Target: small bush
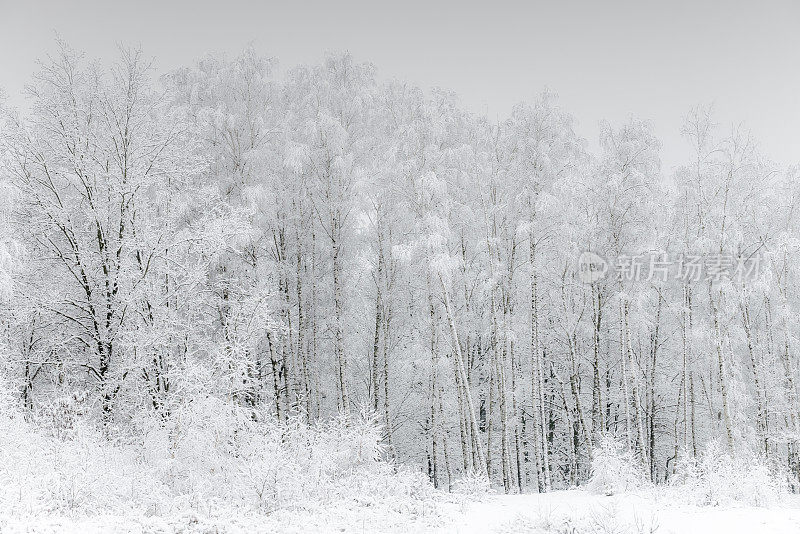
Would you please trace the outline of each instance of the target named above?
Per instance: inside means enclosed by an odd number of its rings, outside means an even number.
[[[591,467],[591,476],[586,487],[590,492],[605,495],[611,495],[636,489],[647,485],[646,476],[641,465],[632,454],[623,447],[613,436],[607,434],[602,437],[598,447],[593,451]]]
[[[455,481],[452,486],[452,492],[460,495],[477,496],[483,496],[492,492],[490,479],[484,474],[473,471],[467,473],[461,478]]]
[[[714,506],[736,503],[758,506],[764,506],[781,501],[782,496],[788,492],[784,478],[767,464],[760,456],[749,454],[732,455],[717,442],[711,441],[699,458],[686,456],[677,463],[675,475],[671,479],[671,487],[678,490],[676,497],[693,504],[709,505]]]

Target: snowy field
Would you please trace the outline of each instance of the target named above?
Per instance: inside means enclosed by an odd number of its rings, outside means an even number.
[[[413,508],[398,510],[379,504],[354,501],[325,509],[301,511],[283,511],[269,515],[231,515],[212,511],[207,515],[188,514],[165,519],[161,518],[101,516],[83,520],[72,518],[48,518],[17,520],[0,519],[0,530],[4,533],[40,532],[101,533],[111,532],[134,533],[390,533],[417,532],[475,534],[491,533],[512,534],[580,534],[584,533],[617,534],[708,534],[795,533],[800,531],[800,497],[789,497],[783,504],[766,507],[738,506],[704,507],[671,503],[664,495],[629,494],[614,496],[598,496],[579,490],[529,495],[489,495],[475,500],[442,495],[441,501],[433,500]]]
[[[563,533],[674,534],[795,533],[800,531],[800,500],[794,498],[783,505],[766,508],[750,507],[705,507],[671,504],[668,500],[639,495],[599,496],[576,490],[537,495],[490,496],[469,506],[464,516],[449,531],[474,534],[485,532],[512,533]]]

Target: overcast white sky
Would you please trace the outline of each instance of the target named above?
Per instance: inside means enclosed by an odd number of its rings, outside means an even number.
[[[327,51],[349,50],[357,59],[375,63],[381,76],[401,78],[426,88],[438,86],[454,90],[468,108],[496,118],[505,117],[515,102],[533,98],[546,86],[559,93],[562,105],[577,117],[581,134],[593,141],[599,120],[622,121],[631,114],[650,119],[664,145],[663,159],[667,167],[683,160],[686,147],[678,132],[683,117],[692,105],[714,102],[720,124],[743,121],[753,132],[766,155],[783,164],[800,163],[800,1],[692,1],[482,2],[479,7],[468,2],[395,1],[388,5],[376,1],[262,2],[190,0],[88,1],[0,0],[0,84],[14,106],[25,103],[20,93],[36,67],[34,61],[54,49],[54,30],[75,48],[105,60],[116,55],[116,44],[141,45],[146,54],[154,56],[158,73],[188,64],[208,52],[237,53],[251,41],[261,53],[278,58],[284,68],[320,60]]]

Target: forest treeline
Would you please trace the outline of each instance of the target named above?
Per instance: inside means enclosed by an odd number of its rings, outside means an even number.
[[[685,159],[676,172],[664,172],[651,124],[637,119],[601,127],[599,149],[592,152],[553,93],[516,106],[507,119],[495,122],[464,110],[452,93],[379,80],[373,67],[342,54],[278,75],[276,63],[249,50],[232,59],[207,58],[155,80],[141,52],[123,51],[114,66],[97,65],[62,45],[59,55],[43,63],[28,89],[30,106],[23,114],[6,109],[0,132],[0,317],[6,360],[2,365],[19,403],[31,414],[61,410],[93,418],[112,436],[144,416],[168,421],[179,407],[212,396],[262,417],[320,419],[364,413],[381,423],[387,453],[398,462],[421,466],[436,486],[445,488],[467,473],[486,474],[509,493],[570,487],[588,480],[593,451],[608,434],[621,441],[653,482],[666,482],[681,461],[698,456],[710,442],[729,451],[756,454],[784,468],[796,485],[800,476],[797,319],[798,173],[767,160],[744,128],[719,127],[706,107],[689,111],[684,121]],[[653,276],[645,271],[620,271],[621,261],[643,255],[684,266],[686,258],[702,259],[698,276]],[[709,259],[760,262],[746,278],[732,272],[710,273]],[[586,278],[580,258],[587,251],[611,264],[606,275]]]

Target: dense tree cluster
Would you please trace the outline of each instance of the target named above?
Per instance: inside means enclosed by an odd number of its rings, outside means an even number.
[[[689,112],[683,132],[688,142],[685,164],[669,176],[661,170],[658,141],[647,122],[634,119],[617,126],[604,125],[596,154],[575,131],[575,122],[550,93],[514,108],[509,119],[495,123],[460,108],[453,94],[378,80],[374,68],[341,54],[278,76],[275,64],[249,50],[232,60],[206,59],[154,82],[140,53],[126,51],[111,69],[90,65],[65,46],[60,56],[44,64],[30,87],[31,109],[23,115],[4,112],[0,192],[0,317],[8,361],[3,363],[24,407],[33,413],[66,397],[80,400],[110,434],[144,415],[166,421],[183,405],[209,396],[282,421],[294,416],[315,420],[364,411],[381,422],[388,451],[398,462],[420,465],[437,486],[447,488],[466,473],[484,473],[508,492],[558,489],[587,481],[595,449],[614,435],[654,483],[666,481],[680,460],[698,455],[713,440],[732,452],[749,450],[786,469],[795,484],[800,476],[797,291],[798,171],[782,169],[761,157],[746,131],[717,128],[708,109]],[[586,278],[581,257],[584,252],[606,262],[606,275]]]

